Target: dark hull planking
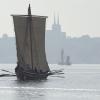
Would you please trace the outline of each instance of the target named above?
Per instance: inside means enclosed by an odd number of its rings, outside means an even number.
[[[24,80],[22,81],[27,80],[39,80],[46,79],[48,77],[49,73],[48,72],[44,72],[40,73],[41,72],[37,73],[39,72],[35,72],[31,70],[25,70],[18,68],[16,68],[15,71],[16,75],[19,81],[20,80]]]

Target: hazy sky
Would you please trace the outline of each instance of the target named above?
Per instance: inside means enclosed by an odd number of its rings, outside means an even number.
[[[60,19],[60,23],[62,26],[62,30],[66,32],[67,35],[76,36],[80,36],[85,34],[89,34],[91,36],[99,36],[100,38],[100,0],[0,0],[0,34],[5,33],[9,33],[7,34],[12,35],[14,34],[13,27],[13,21],[11,16],[9,15],[14,14],[26,14],[27,12],[28,3],[30,2],[31,4],[32,10],[32,14],[37,15],[44,15],[48,16],[47,23],[47,29],[50,29],[53,22],[53,16],[55,11],[55,15],[57,16],[59,12]]]

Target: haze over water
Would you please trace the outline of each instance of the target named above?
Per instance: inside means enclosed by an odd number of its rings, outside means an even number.
[[[18,81],[16,77],[0,77],[0,100],[37,100],[100,100],[100,65],[81,65],[63,66],[58,65],[54,64],[56,65],[50,65],[51,70],[62,70],[63,72],[62,74],[58,74],[51,76],[49,76],[47,80],[37,81],[30,81],[22,82]],[[12,64],[6,65],[1,64],[3,65],[0,65],[0,69],[3,69],[8,70],[12,72],[14,72],[14,69],[16,65]],[[0,71],[1,75],[2,73],[6,73],[8,72],[4,72]]]

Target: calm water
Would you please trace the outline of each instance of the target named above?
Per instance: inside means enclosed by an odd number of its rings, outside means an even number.
[[[4,77],[0,78],[0,100],[100,100],[100,65],[78,65],[66,66],[50,65],[51,70],[55,69],[59,69],[63,71],[64,74],[60,74],[51,76],[49,76],[47,80],[37,81],[33,81],[21,82],[17,81],[16,77]],[[0,65],[0,69],[5,69],[14,72],[14,69],[16,65]],[[0,74],[4,73],[8,73],[0,71]]]

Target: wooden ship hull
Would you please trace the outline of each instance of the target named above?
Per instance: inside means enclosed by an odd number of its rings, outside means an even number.
[[[48,74],[50,71],[47,61],[45,51],[45,28],[46,16],[41,16],[31,15],[31,11],[30,4],[28,10],[28,15],[13,15],[14,25],[16,40],[17,59],[17,67],[15,68],[15,72],[18,79],[23,80],[38,79],[42,79],[47,78]]]
[[[24,80],[22,81],[27,80],[37,80],[46,79],[48,77],[49,73],[37,73],[27,70],[25,70],[17,69],[15,72],[18,80]],[[16,68],[18,68],[17,66]]]

